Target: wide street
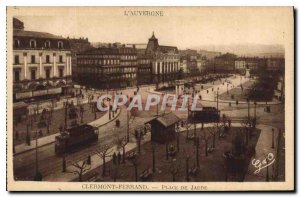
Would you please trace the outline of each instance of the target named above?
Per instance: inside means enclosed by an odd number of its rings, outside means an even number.
[[[232,119],[246,117],[248,116],[248,104],[245,102],[240,102],[237,106],[235,101],[228,101],[216,100],[217,90],[219,94],[221,94],[231,89],[238,86],[242,83],[248,82],[249,78],[242,78],[238,76],[232,76],[217,82],[216,80],[215,84],[210,84],[208,89],[199,90],[198,96],[202,97],[200,101],[203,106],[208,106],[217,107],[221,112],[221,116],[224,114],[232,118]],[[116,127],[116,123],[115,120],[111,121],[104,125],[98,128],[99,133],[98,142],[67,156],[67,161],[81,161],[87,158],[88,154],[94,155],[95,148],[96,149],[103,146],[116,144],[116,140],[127,135],[127,122],[128,114],[125,108],[123,106],[119,115],[116,119],[120,119],[120,127]],[[266,124],[284,130],[284,106],[280,103],[259,103],[255,106],[250,100],[249,111],[251,117],[257,116],[258,124]],[[54,148],[54,143],[50,143],[38,148],[38,169],[44,177],[51,177],[51,175],[62,171],[62,158],[55,155]],[[35,149],[14,155],[14,168],[15,178],[18,180],[32,180],[36,170],[36,153]],[[130,141],[134,141],[134,130],[143,126],[145,122],[152,118],[156,113],[153,111],[137,113],[137,116],[133,116],[129,119]],[[147,97],[149,93],[154,90],[154,86],[144,86],[139,88],[138,94],[141,94],[143,99]],[[107,91],[110,93],[123,92],[121,93],[127,95],[130,97],[134,95],[135,87],[116,91]],[[107,92],[94,90],[86,92],[86,94],[93,95],[95,100],[101,95]],[[175,112],[180,118],[185,119],[187,114]],[[270,106],[270,113],[266,112],[265,109],[266,105]],[[269,143],[271,139],[265,139],[266,143]],[[200,87],[202,85],[197,83],[196,87]],[[256,150],[258,155],[260,150]],[[101,118],[100,114],[97,118]]]

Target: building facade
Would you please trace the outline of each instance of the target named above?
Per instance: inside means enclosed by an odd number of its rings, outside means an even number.
[[[151,63],[153,79],[153,82],[157,84],[162,83],[167,83],[174,82],[178,77],[178,73],[180,69],[180,58],[177,47],[171,46],[167,46],[159,45],[158,40],[153,33],[152,37],[150,38],[149,39],[145,53],[145,54],[150,56],[151,58]]]
[[[284,71],[285,64],[285,60],[284,58],[280,58],[270,57],[272,58],[268,58],[267,61],[267,70],[270,71]]]
[[[137,53],[135,47],[124,47],[126,46],[119,47],[115,45],[109,45],[108,47],[94,48],[80,54],[77,54],[77,66],[76,75],[78,76],[78,80],[80,84],[93,87],[105,89],[118,88],[124,88],[128,86],[136,86],[137,82]]]
[[[72,85],[72,69],[71,52],[68,40],[64,38],[49,33],[30,31],[25,31],[23,26],[19,24],[23,23],[14,17],[13,44],[13,96],[14,100],[23,100],[30,99],[34,97],[42,97],[62,94],[63,93],[67,94],[69,89]]]
[[[152,74],[151,57],[149,55],[143,54],[138,54],[137,59],[138,57],[138,66],[137,79],[137,83],[138,85],[151,84],[152,82]]]
[[[72,53],[71,52],[72,66],[72,77],[73,81],[77,81],[76,71],[77,67],[77,54],[83,53],[84,52],[92,48],[93,48],[91,44],[88,40],[88,38],[67,38],[69,42]]]

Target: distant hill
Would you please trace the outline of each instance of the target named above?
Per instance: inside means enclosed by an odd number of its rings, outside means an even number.
[[[208,59],[212,59],[216,57],[217,56],[219,56],[223,53],[219,52],[212,51],[202,50],[198,50],[198,53],[202,56],[204,56]]]
[[[199,51],[200,55],[201,53],[213,56],[221,52],[222,53],[227,53],[227,52],[235,54],[239,56],[247,56],[254,57],[252,56],[263,57],[284,57],[284,55],[285,51],[283,46],[281,45],[269,45],[249,44],[241,44],[237,45],[208,45],[196,47],[193,48]]]

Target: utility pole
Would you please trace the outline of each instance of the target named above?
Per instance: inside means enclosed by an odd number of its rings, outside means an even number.
[[[35,153],[36,159],[35,157],[36,161],[36,175],[38,172],[38,135],[36,131],[36,145],[35,143],[36,146],[35,151],[36,149]]]
[[[251,100],[247,99],[248,109],[248,121],[250,121],[250,101]]]
[[[218,97],[219,95],[218,94],[219,90],[217,88],[217,113],[219,113],[218,106]]]
[[[274,136],[275,138],[274,132],[274,128],[272,128],[272,147],[270,148],[274,149],[275,145],[274,147]]]
[[[36,159],[35,164],[36,164],[35,167],[35,172],[36,170],[34,180],[37,181],[41,181],[42,179],[42,175],[39,171],[38,166],[38,131],[36,131],[36,140],[35,155],[35,161]]]
[[[129,142],[129,111],[127,111],[127,142]]]
[[[254,102],[254,116],[256,120],[256,108],[257,104],[258,103]]]
[[[64,125],[65,129],[67,129],[67,112],[68,106],[67,102],[64,102],[65,112],[65,127]]]

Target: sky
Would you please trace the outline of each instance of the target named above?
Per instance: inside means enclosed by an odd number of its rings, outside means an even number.
[[[45,8],[41,7],[18,7],[14,8],[10,7],[9,10],[13,15],[24,22],[25,30],[48,32],[57,35],[61,35],[65,37],[86,37],[92,42],[110,42],[133,43],[146,43],[154,31],[161,45],[167,45],[176,46],[181,49],[189,48],[208,45],[234,45],[247,44],[282,45],[287,42],[285,37],[288,31],[290,33],[293,26],[292,13],[292,9],[287,7],[226,7],[228,8],[220,7],[49,7]],[[123,11],[136,11],[134,10],[163,11],[163,16],[125,16]]]

